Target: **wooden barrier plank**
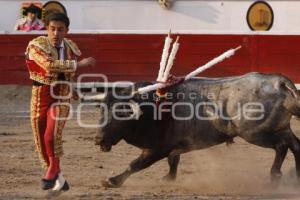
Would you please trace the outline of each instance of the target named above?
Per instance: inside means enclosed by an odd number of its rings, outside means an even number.
[[[199,66],[204,64],[229,49],[242,44],[242,49],[237,52],[235,56],[218,64],[214,67],[204,72],[201,76],[210,76],[214,77],[238,75],[252,71],[271,72],[278,72],[290,77],[293,81],[300,82],[300,66],[298,57],[300,53],[300,36],[296,35],[291,36],[285,35],[206,35],[180,34],[180,47],[173,66],[172,73],[179,75],[185,75]],[[91,68],[80,69],[77,74],[88,73],[106,73],[110,80],[155,80],[157,73],[164,43],[165,34],[70,34],[68,37],[77,43],[83,53],[83,57],[92,56],[97,59],[97,67]],[[29,34],[17,35],[0,35],[0,63],[1,75],[0,84],[13,83],[19,84],[30,83],[24,59],[25,59],[24,52],[29,41],[38,36]]]

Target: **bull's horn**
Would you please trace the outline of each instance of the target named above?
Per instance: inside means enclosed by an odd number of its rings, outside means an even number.
[[[82,100],[85,101],[100,101],[104,100],[105,96],[105,94],[98,94],[96,95],[89,95],[83,96]]]
[[[130,100],[130,104],[129,104],[133,112],[133,113],[130,117],[130,118],[138,120],[143,113],[141,109],[140,108],[139,104],[132,100]]]

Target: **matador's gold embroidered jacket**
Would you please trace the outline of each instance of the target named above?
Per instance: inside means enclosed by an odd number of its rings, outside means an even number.
[[[66,81],[70,81],[74,75],[76,68],[77,57],[78,57],[82,54],[76,44],[70,40],[65,38],[63,41],[65,49],[65,60],[58,60],[58,54],[56,48],[50,44],[50,42],[46,36],[40,36],[30,41],[27,47],[26,52],[27,59],[26,60],[30,75],[30,79],[39,82],[43,84],[49,85],[54,82],[57,81],[59,73],[64,73]]]

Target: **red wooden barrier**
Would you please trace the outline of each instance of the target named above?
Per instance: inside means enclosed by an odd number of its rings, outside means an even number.
[[[201,76],[216,77],[238,75],[253,71],[273,73],[281,73],[292,79],[295,82],[300,83],[300,35],[209,35],[180,35],[180,47],[172,71],[176,75],[185,75],[197,67],[204,64],[225,51],[232,48],[242,45],[242,49],[239,50],[236,55],[231,58],[204,72]],[[78,74],[87,73],[101,73],[107,75],[109,81],[126,80],[134,81],[143,80],[155,80],[157,75],[165,35],[143,34],[70,34],[69,38],[75,41],[79,46],[83,53],[83,57],[92,56],[97,59],[97,66],[93,68],[80,69]],[[25,66],[24,55],[27,43],[37,35],[0,35],[0,84],[30,84],[29,75]]]

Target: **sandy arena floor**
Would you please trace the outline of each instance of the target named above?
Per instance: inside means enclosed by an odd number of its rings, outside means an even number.
[[[247,143],[239,138],[235,138],[235,144],[228,147],[224,144],[204,150],[191,152],[183,155],[179,166],[178,177],[176,181],[171,183],[163,181],[162,177],[168,172],[167,160],[162,160],[145,170],[130,177],[120,189],[107,189],[101,186],[101,180],[122,172],[134,158],[138,156],[140,150],[123,142],[113,147],[112,151],[108,153],[101,152],[98,146],[94,145],[95,128],[80,128],[75,116],[67,123],[64,133],[64,150],[65,154],[62,159],[62,169],[72,189],[53,199],[190,199],[221,200],[238,199],[244,200],[257,199],[300,199],[300,186],[296,180],[294,159],[290,151],[282,167],[283,176],[280,184],[276,187],[270,183],[269,171],[275,155],[273,150],[261,148]],[[0,199],[45,199],[48,193],[40,189],[40,179],[44,173],[41,167],[36,153],[35,153],[29,118],[30,87],[12,86],[0,86],[0,181]],[[89,124],[97,122],[97,109],[91,107],[86,109],[93,112],[83,114],[84,122]],[[300,121],[293,119],[292,128],[300,138]]]

